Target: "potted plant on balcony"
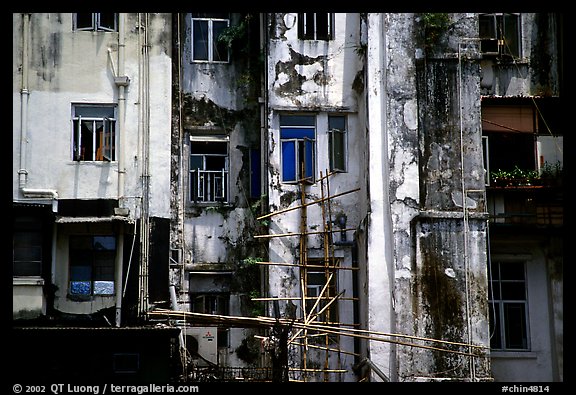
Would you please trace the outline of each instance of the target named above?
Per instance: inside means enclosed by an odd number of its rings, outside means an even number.
[[[507,187],[530,186],[537,184],[539,177],[538,171],[534,170],[528,170],[522,169],[516,165],[513,170],[505,170],[499,169],[490,173],[492,185],[499,187]]]

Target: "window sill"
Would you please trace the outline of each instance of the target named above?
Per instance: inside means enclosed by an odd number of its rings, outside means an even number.
[[[38,277],[34,276],[26,277],[15,277],[17,276],[13,277],[13,285],[18,286],[43,286],[44,284],[44,279],[38,276]]]
[[[502,359],[537,359],[537,353],[530,351],[491,351],[490,356],[491,358]]]

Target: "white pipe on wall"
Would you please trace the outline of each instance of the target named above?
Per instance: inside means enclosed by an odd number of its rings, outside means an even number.
[[[22,16],[22,78],[20,96],[21,100],[20,119],[20,136],[20,167],[18,172],[19,178],[19,187],[22,188],[26,185],[27,179],[26,160],[27,130],[27,118],[29,93],[28,88],[28,50],[30,14],[25,12]]]
[[[118,46],[118,74],[115,80],[119,90],[118,97],[118,133],[119,139],[117,152],[118,156],[118,192],[119,206],[123,208],[124,204],[125,165],[124,162],[125,140],[125,131],[124,127],[126,99],[125,96],[125,83],[119,83],[118,80],[124,78],[125,60],[125,13],[119,13],[119,20],[118,27],[119,31]],[[118,236],[117,256],[115,268],[115,282],[116,308],[115,323],[117,327],[121,326],[122,297],[123,295],[122,289],[124,246],[124,229],[122,226]]]

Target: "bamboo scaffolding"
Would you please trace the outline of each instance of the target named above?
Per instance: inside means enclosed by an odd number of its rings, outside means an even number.
[[[148,312],[149,316],[153,316],[172,317],[177,319],[194,320],[203,325],[209,324],[242,327],[272,327],[278,323],[283,325],[328,332],[356,338],[362,338],[413,347],[428,349],[450,353],[461,354],[473,357],[483,357],[483,355],[469,353],[465,353],[454,350],[438,348],[415,343],[402,342],[377,336],[406,338],[410,339],[471,348],[489,350],[489,347],[479,345],[447,341],[438,339],[427,338],[414,336],[373,331],[368,331],[350,328],[335,327],[317,324],[305,324],[299,321],[284,319],[277,319],[270,317],[262,317],[226,316],[220,315],[175,311],[164,309],[156,309]]]
[[[322,172],[320,172],[321,180],[321,199],[322,201],[320,205],[321,209],[323,228],[324,229],[323,236],[324,267],[329,266],[328,259],[328,247],[329,239],[327,231],[326,212],[326,202],[324,194],[324,179],[322,176]],[[325,277],[329,276],[320,294],[322,296],[322,292],[326,292],[327,296],[330,297],[330,291],[328,287],[333,277],[334,273],[330,273],[325,267],[324,272]],[[329,365],[329,353],[326,349],[325,351],[324,370],[328,369]],[[336,299],[331,299],[324,307],[321,311],[328,310],[327,315],[329,317],[329,305],[333,303]],[[320,312],[318,312],[313,316],[310,314],[305,321],[306,324],[312,319],[320,316]],[[314,310],[321,300],[320,298],[317,298],[312,310]],[[326,347],[328,347],[328,337],[327,334],[324,338]],[[328,374],[324,372],[324,381],[328,381]]]
[[[338,352],[344,354],[355,356],[361,356],[361,354],[348,351],[334,348],[328,348],[328,351],[334,352]],[[310,348],[320,349],[324,349],[327,347],[323,346],[320,346],[312,344],[308,344],[309,349]],[[304,343],[299,343],[295,341],[291,343],[294,346],[302,346],[303,344]],[[300,337],[298,338],[302,338],[304,337]]]
[[[305,204],[306,196],[305,197],[304,183],[300,183],[300,192],[301,214],[300,221],[299,254],[302,264],[307,265],[307,234],[305,233],[307,225],[307,205]],[[308,286],[307,283],[307,269],[304,267],[304,276],[300,272],[301,294],[302,298],[301,303],[302,313],[305,320],[306,315],[306,299]],[[304,370],[306,373],[307,364],[307,352],[308,348],[307,337],[304,338],[303,357],[303,364]],[[307,335],[307,329],[304,329],[304,334]],[[308,378],[305,373],[304,378]],[[302,168],[304,168],[304,164],[302,164]]]
[[[271,212],[262,216],[256,218],[257,220],[261,220],[279,214],[295,210],[312,205],[318,203],[319,203],[323,200],[321,199],[317,199],[319,200],[314,200],[300,205],[273,212]],[[325,199],[331,199],[355,192],[360,190],[360,188],[355,189],[336,194],[331,196]]]
[[[276,234],[272,234],[254,235],[253,238],[267,238],[276,237],[297,236],[301,236],[315,234],[325,234],[327,230],[324,230],[320,231],[310,231],[292,232]],[[332,230],[331,232],[349,231],[356,230],[356,228],[345,228],[347,229]]]
[[[262,265],[270,265],[281,266],[296,267],[317,268],[325,268],[325,266],[323,265],[313,265],[307,264],[309,265],[297,264],[286,263],[266,262],[256,262],[257,264]],[[330,267],[331,269],[346,270],[359,270],[359,268],[357,267],[332,266],[331,266]]]
[[[328,265],[330,267],[329,257],[335,257],[335,254],[333,240],[332,215],[331,199],[328,199],[322,204],[327,206],[328,215],[327,213],[328,221],[324,218],[324,225],[327,232],[325,235],[325,266],[326,266],[325,271],[327,275],[329,271]],[[328,364],[329,353],[328,349],[330,344],[328,334],[325,338],[325,345],[326,349],[325,358],[325,363]],[[326,177],[326,188],[327,196],[330,196],[330,181],[329,177]],[[341,353],[337,352],[337,364],[338,368],[341,368]],[[340,344],[341,339],[339,334],[337,337],[337,344]],[[339,299],[344,292],[334,296]],[[337,318],[339,321],[339,313],[336,309]],[[328,318],[330,315],[328,312],[327,314]],[[326,246],[327,242],[330,246]],[[337,266],[335,264],[330,266]],[[336,273],[333,270],[332,273]]]
[[[300,300],[303,298],[300,296],[298,297],[267,297],[251,298],[252,301],[259,301],[290,300]],[[360,299],[356,297],[355,297],[343,297],[338,300],[349,301],[356,301]],[[305,299],[308,300],[317,299],[317,297],[313,296],[306,296]],[[323,300],[333,299],[333,297],[322,297]]]

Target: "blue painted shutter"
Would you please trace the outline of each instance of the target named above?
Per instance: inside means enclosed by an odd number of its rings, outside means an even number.
[[[285,182],[292,182],[297,180],[296,161],[296,140],[288,140],[286,141],[282,141],[282,180]]]

